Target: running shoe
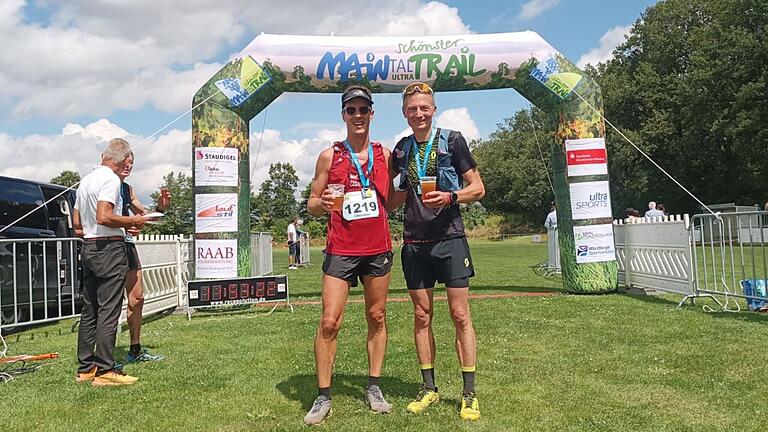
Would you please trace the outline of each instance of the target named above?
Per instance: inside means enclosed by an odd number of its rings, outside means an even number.
[[[421,388],[416,397],[413,401],[409,403],[407,407],[407,411],[414,414],[418,414],[423,412],[431,405],[439,401],[439,396],[436,389],[432,390],[427,388],[422,384]]]
[[[138,354],[134,354],[130,352],[127,354],[125,362],[127,364],[139,362],[156,361],[161,361],[165,359],[165,356],[161,355],[154,355],[150,353],[147,349],[142,349]]]
[[[384,398],[381,390],[378,385],[371,385],[366,392],[367,401],[372,411],[382,414],[391,413],[392,405],[387,402]]]
[[[479,403],[477,398],[474,393],[466,393],[462,395],[461,409],[460,412],[460,418],[464,420],[476,420],[480,418]]]
[[[320,424],[328,417],[332,414],[331,403],[331,399],[323,395],[319,395],[315,400],[311,409],[304,418],[304,423],[307,425],[315,425]]]

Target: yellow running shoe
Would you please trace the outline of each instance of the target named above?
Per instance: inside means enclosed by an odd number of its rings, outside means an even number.
[[[476,420],[480,418],[479,403],[477,398],[474,393],[466,393],[468,394],[463,394],[462,398],[460,414],[460,418],[464,420]]]
[[[422,386],[414,401],[410,402],[407,406],[407,411],[414,414],[419,414],[426,410],[426,408],[440,400],[439,399],[439,396],[436,390],[427,389],[422,383]]]

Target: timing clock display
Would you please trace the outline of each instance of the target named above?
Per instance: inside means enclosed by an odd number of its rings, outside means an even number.
[[[188,295],[189,307],[198,307],[255,303],[280,301],[287,300],[288,294],[287,276],[265,276],[245,278],[237,278],[222,280],[197,280],[188,282]]]

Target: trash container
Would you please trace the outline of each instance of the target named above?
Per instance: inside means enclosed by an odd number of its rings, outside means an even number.
[[[762,279],[750,279],[746,280],[741,280],[740,283],[745,296],[762,297],[766,299],[764,300],[748,298],[746,299],[748,307],[750,311],[758,311],[765,307],[768,303],[768,298],[766,298],[766,280]]]

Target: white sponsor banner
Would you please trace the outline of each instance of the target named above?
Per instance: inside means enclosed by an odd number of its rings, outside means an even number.
[[[601,218],[611,218],[612,214],[610,202],[609,181],[598,181],[594,182],[569,183],[572,215],[572,220],[577,220]]]
[[[239,154],[238,149],[234,148],[216,147],[196,147],[194,151],[195,165],[195,186],[238,186],[238,166]]]
[[[589,138],[587,139],[577,139],[565,141],[568,176],[603,175],[608,173],[607,164],[607,155],[604,138]]]
[[[194,241],[195,247],[196,278],[226,278],[237,277],[237,239],[198,239]]]
[[[226,193],[224,194],[197,194],[195,197],[195,232],[200,233],[223,232],[238,232],[237,207],[238,198],[236,193]]]
[[[576,262],[581,263],[615,261],[615,248],[612,224],[600,224],[602,225],[578,226],[574,226],[574,240],[576,252]]]

